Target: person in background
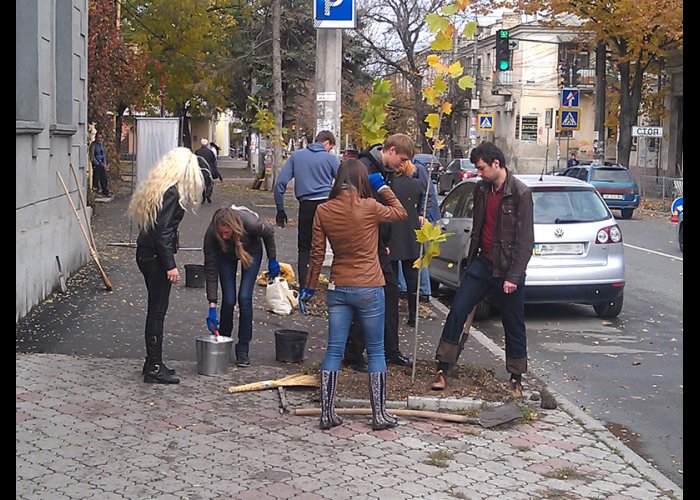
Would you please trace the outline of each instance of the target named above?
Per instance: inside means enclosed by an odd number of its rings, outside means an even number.
[[[412,360],[400,352],[399,345],[398,305],[399,295],[397,279],[392,267],[391,260],[388,250],[392,224],[382,223],[379,227],[378,246],[377,250],[381,267],[385,282],[385,314],[384,341],[386,361],[401,366],[412,366]],[[380,173],[385,182],[390,183],[393,178],[395,170],[403,163],[408,162],[413,155],[415,149],[413,140],[407,134],[397,133],[388,137],[384,143],[371,146],[359,153],[359,158],[365,165],[370,173]],[[367,371],[367,366],[364,357],[363,333],[358,322],[354,321],[352,325],[345,352],[343,364],[357,371]]]
[[[419,257],[420,245],[416,239],[416,232],[422,224],[423,218],[419,214],[422,191],[420,181],[412,176],[417,168],[409,160],[398,165],[388,184],[408,213],[407,219],[392,224],[388,248],[389,257],[394,275],[398,275],[398,270],[402,269],[403,274],[406,278],[407,286],[408,310],[409,314],[406,324],[411,327],[415,326],[417,313],[416,296],[418,281],[418,269],[413,267],[414,261]],[[396,303],[390,307],[398,309],[399,294],[395,294]],[[398,350],[398,346],[394,346],[394,350]]]
[[[219,326],[217,319],[218,282],[222,283],[222,300],[220,318],[220,335],[232,337],[234,309],[238,298],[239,312],[238,341],[235,347],[236,364],[240,367],[250,367],[249,345],[252,338],[253,322],[253,293],[256,280],[261,264],[264,244],[268,260],[268,277],[273,278],[279,275],[280,267],[276,257],[276,249],[273,226],[262,219],[247,207],[220,207],[214,214],[204,236],[203,247],[207,299],[209,303],[209,312],[206,322],[210,331],[214,333]],[[236,278],[239,261],[241,265],[241,277],[237,295],[236,290]]]
[[[217,158],[216,154],[212,150],[209,146],[209,141],[204,137],[201,141],[201,147],[195,151],[195,155],[202,157],[207,163],[209,169],[214,180],[219,179],[223,182],[223,178],[218,169]]]
[[[318,132],[314,143],[309,144],[306,148],[293,152],[280,171],[274,190],[274,197],[277,209],[276,224],[280,227],[284,227],[288,220],[284,207],[284,195],[288,183],[294,178],[294,190],[295,196],[299,203],[298,220],[298,258],[297,263],[299,284],[305,283],[311,247],[312,226],[315,213],[318,206],[327,200],[339,167],[339,161],[336,155],[330,152],[336,143],[334,135],[328,129]]]
[[[579,165],[580,164],[579,160],[578,160],[575,152],[570,153],[570,157],[567,161],[567,168],[568,168]]]
[[[469,313],[487,294],[492,293],[500,304],[500,312],[505,335],[505,352],[506,370],[510,375],[510,388],[516,398],[523,398],[522,376],[527,370],[526,328],[524,318],[524,288],[526,268],[531,256],[534,243],[533,210],[533,200],[531,190],[507,169],[504,153],[492,142],[483,142],[471,151],[470,158],[481,178],[474,190],[473,225],[465,270],[442,331],[435,358],[438,362],[436,380],[432,388],[438,390],[445,388],[448,371],[455,365],[460,352],[459,341]]]
[[[97,132],[94,140],[90,145],[89,150],[89,154],[93,170],[93,189],[97,191],[101,190],[101,193],[105,196],[110,196],[107,172],[107,166],[106,155],[102,141],[104,140],[101,132]]]
[[[384,279],[378,256],[378,223],[383,222],[395,222],[405,219],[407,213],[379,172],[369,175],[366,168],[358,159],[347,159],[342,162],[328,200],[317,208],[313,223],[313,242],[308,276],[300,295],[300,310],[305,313],[307,301],[314,295],[326,251],[326,238],[334,251],[327,297],[329,318],[327,348],[321,368],[321,408],[320,429],[327,429],[341,424],[342,420],[334,411],[338,371],[353,317],[362,325],[368,352],[368,365],[369,393],[372,412],[372,430],[379,430],[397,426],[396,418],[385,412],[386,386],[386,364],[384,352]],[[373,197],[372,188],[385,200],[386,205],[380,203]]]
[[[142,371],[145,383],[176,384],[180,381],[175,375],[175,370],[168,368],[163,361],[163,338],[164,322],[168,307],[171,287],[179,282],[179,273],[175,260],[178,244],[178,227],[188,207],[193,211],[200,204],[204,183],[196,156],[188,148],[178,147],[165,154],[133,194],[128,210],[131,217],[136,220],[139,229],[136,252],[136,262],[144,278],[148,294],[148,305],[145,328],[146,359]]]
[[[421,199],[419,205],[419,214],[422,215],[426,190],[428,193],[428,197],[426,207],[426,217],[428,221],[434,224],[441,219],[439,207],[437,191],[435,185],[430,179],[428,168],[422,161],[414,157],[412,161],[416,168],[413,177],[419,179],[421,183]],[[428,303],[432,292],[429,276],[428,268],[422,266],[419,274],[420,286],[419,284],[420,302]],[[406,282],[401,266],[399,266],[397,277],[400,296],[406,296],[407,290]]]

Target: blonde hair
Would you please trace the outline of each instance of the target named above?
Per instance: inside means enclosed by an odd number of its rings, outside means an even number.
[[[139,229],[147,231],[151,230],[155,225],[158,212],[162,207],[164,194],[170,187],[175,186],[179,194],[179,205],[186,210],[189,206],[194,214],[196,207],[200,204],[204,185],[204,180],[196,157],[189,148],[177,147],[164,155],[148,175],[146,179],[142,181],[133,195],[128,210],[130,216],[137,221]]]
[[[221,249],[224,254],[227,250],[227,241],[221,238],[218,229],[219,226],[228,227],[232,232],[232,242],[234,246],[235,252],[243,267],[247,269],[250,265],[252,261],[252,256],[242,247],[241,238],[245,232],[242,219],[238,211],[228,207],[223,207],[216,210],[212,218],[212,224],[214,231],[215,237],[219,244]]]
[[[403,162],[400,167],[396,171],[396,175],[403,175],[407,177],[412,177],[417,169],[416,165],[410,160],[406,162]]]

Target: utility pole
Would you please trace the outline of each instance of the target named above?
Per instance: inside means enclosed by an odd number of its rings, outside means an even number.
[[[314,137],[322,130],[330,130],[336,138],[336,144],[334,148],[335,154],[339,154],[340,138],[341,94],[342,37],[342,29],[317,29],[316,58],[316,74],[315,78],[316,86],[316,119]]]
[[[596,98],[594,124],[594,158],[603,161],[605,154],[605,112],[606,90],[606,46],[604,41],[598,41],[596,48],[596,89],[595,94]]]

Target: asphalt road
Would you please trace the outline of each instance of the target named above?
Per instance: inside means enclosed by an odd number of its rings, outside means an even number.
[[[683,480],[683,255],[678,248],[676,236],[677,225],[670,223],[670,216],[636,212],[632,220],[619,220],[625,245],[626,284],[624,309],[616,320],[602,320],[596,317],[592,307],[576,305],[526,305],[529,357],[539,376],[576,405],[604,424],[627,445],[656,466],[670,479],[682,486]],[[487,320],[476,322],[475,326],[498,345],[503,347],[503,333],[497,311]],[[442,301],[449,305],[449,293]]]

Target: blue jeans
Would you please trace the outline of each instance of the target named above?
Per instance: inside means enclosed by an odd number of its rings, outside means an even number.
[[[505,335],[506,369],[511,374],[523,373],[525,369],[527,356],[526,341],[526,329],[524,319],[524,281],[518,284],[517,290],[510,294],[503,294],[503,286],[504,278],[492,277],[492,263],[483,257],[477,256],[467,268],[455,295],[441,335],[441,340],[453,344],[458,344],[468,315],[474,306],[490,293],[497,299],[500,304],[501,319]]]
[[[238,292],[239,317],[238,334],[238,342],[235,346],[235,353],[249,353],[249,344],[252,338],[253,306],[252,300],[254,288],[262,259],[262,247],[257,253],[251,254],[252,260],[251,265],[246,269],[241,264],[241,271],[240,288]],[[238,262],[219,257],[218,264],[219,278],[222,290],[222,301],[220,315],[220,335],[232,337],[234,308],[236,304],[236,277]]]
[[[335,290],[327,290],[327,301],[329,313],[329,331],[327,348],[322,365],[322,370],[335,371],[339,370],[354,313],[360,322],[368,355],[368,372],[386,372],[386,364],[384,350],[384,326],[385,304],[384,287],[337,286]]]
[[[431,288],[428,270],[429,269],[425,267],[421,267],[420,272],[420,295],[425,296],[431,296]],[[398,277],[399,291],[404,293],[407,291],[407,287],[404,275],[400,265],[398,271]]]

